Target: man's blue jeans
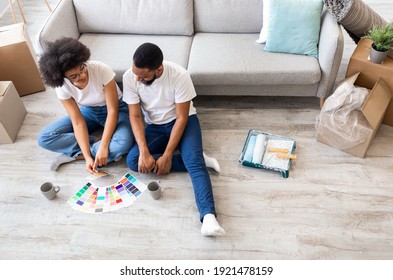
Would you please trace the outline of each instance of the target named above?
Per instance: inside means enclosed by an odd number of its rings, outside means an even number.
[[[200,215],[201,222],[206,214],[210,213],[216,215],[211,182],[209,174],[206,167],[203,155],[202,138],[201,130],[198,118],[196,114],[189,116],[187,125],[178,146],[180,154],[174,154],[172,160],[172,167],[171,171],[188,171],[193,185],[196,202]],[[175,123],[175,120],[169,123],[161,125],[148,125],[145,129],[145,135],[148,147],[150,152],[155,159],[161,157],[165,150],[169,140],[172,129]],[[129,168],[137,173],[138,171],[139,148],[136,142],[128,154],[126,162]]]
[[[82,153],[75,137],[74,132],[70,118],[67,116],[50,124],[42,130],[38,136],[38,145],[47,150],[59,153],[62,153],[70,157],[76,157]],[[130,124],[128,109],[128,105],[119,99],[119,109],[118,122],[109,145],[109,151],[108,162],[113,161],[128,153],[134,143],[134,140]],[[92,133],[104,127],[107,116],[107,106],[85,107],[81,106],[80,110],[85,120],[89,134],[90,146],[90,151],[94,159],[101,141],[96,142],[96,137]]]

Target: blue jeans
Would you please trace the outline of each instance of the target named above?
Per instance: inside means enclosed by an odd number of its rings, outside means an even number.
[[[82,152],[74,135],[71,119],[67,116],[50,124],[41,131],[38,136],[38,145],[45,149],[53,152],[62,153],[70,157],[75,157],[83,153]],[[130,149],[134,143],[134,140],[130,124],[128,109],[128,105],[119,99],[119,113],[117,126],[112,136],[109,146],[108,162],[110,162],[129,152]],[[100,145],[101,141],[96,142],[96,137],[90,134],[96,131],[103,128],[105,124],[107,116],[107,106],[87,107],[80,106],[80,110],[85,120],[89,134],[90,146],[90,151],[94,159]]]
[[[198,118],[196,114],[189,116],[187,125],[178,146],[180,154],[177,153],[172,156],[172,166],[171,171],[188,171],[192,182],[197,205],[200,215],[201,222],[206,214],[210,213],[216,215],[211,182],[209,174],[206,167],[203,155],[202,138],[201,130]],[[161,125],[148,125],[145,129],[145,135],[148,147],[150,152],[155,159],[161,157],[164,152],[169,141],[170,135],[176,120],[169,123]],[[137,143],[131,148],[126,160],[128,167],[133,171],[138,172],[139,149]]]

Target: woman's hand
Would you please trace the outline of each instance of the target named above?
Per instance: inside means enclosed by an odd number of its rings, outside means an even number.
[[[94,166],[95,166],[94,171],[97,172],[97,169],[95,168],[107,165],[108,161],[108,158],[109,152],[107,148],[102,147],[102,145],[101,144],[97,152],[95,157]]]
[[[85,159],[86,169],[89,173],[94,174],[98,172],[97,168],[96,167],[95,163],[92,157],[90,157]]]

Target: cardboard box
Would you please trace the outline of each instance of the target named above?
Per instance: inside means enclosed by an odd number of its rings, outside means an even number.
[[[392,97],[387,85],[383,79],[378,79],[374,85],[368,89],[372,88],[363,105],[361,111],[365,118],[368,122],[372,129],[372,133],[361,143],[356,146],[346,149],[342,149],[343,151],[356,156],[363,158],[365,155],[381,124],[384,117],[390,101]],[[317,135],[317,141],[331,146],[337,148],[343,145],[338,139],[337,144],[329,142],[319,133]],[[356,73],[359,74],[354,84],[354,85],[359,86],[359,81],[361,81],[360,74],[362,73]],[[334,139],[333,133],[330,133],[330,139]]]
[[[18,133],[22,124],[27,113],[26,109],[15,87],[11,81],[3,82],[5,81],[0,81],[0,144],[9,144],[15,142]]]
[[[346,77],[349,77],[359,72],[361,72],[357,80],[357,85],[362,86],[368,88],[372,88],[378,79],[382,78],[388,87],[391,94],[393,94],[393,58],[388,56],[383,62],[383,64],[378,64],[372,63],[369,59],[369,55],[372,41],[368,39],[361,39],[358,44],[351,57],[349,63],[347,70]],[[393,102],[390,102],[384,118],[383,123],[393,127]]]
[[[36,54],[30,40],[23,23],[0,27],[0,60],[1,64],[0,71],[0,81],[12,81],[20,96],[29,94],[45,90],[45,87],[40,75],[37,64]]]

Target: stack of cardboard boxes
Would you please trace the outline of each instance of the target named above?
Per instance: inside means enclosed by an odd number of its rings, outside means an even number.
[[[45,88],[38,69],[36,55],[24,25],[21,23],[8,26],[0,27],[0,144],[9,143],[13,143],[16,139],[19,130],[27,113],[20,97],[25,95],[43,91]]]
[[[361,39],[358,44],[350,59],[346,75],[347,78],[359,73],[359,75],[355,82],[355,86],[364,87],[370,90],[370,94],[368,96],[361,109],[363,115],[370,125],[373,131],[372,135],[368,137],[364,142],[352,148],[343,150],[348,153],[360,157],[364,157],[370,145],[382,123],[393,127],[393,102],[391,101],[393,92],[393,60],[390,55],[384,60],[382,64],[378,64],[372,63],[369,59],[369,55],[372,41],[367,39]],[[317,141],[327,144],[327,140],[318,133],[317,136]],[[341,143],[334,144],[330,143],[330,145],[337,148],[341,146]]]

